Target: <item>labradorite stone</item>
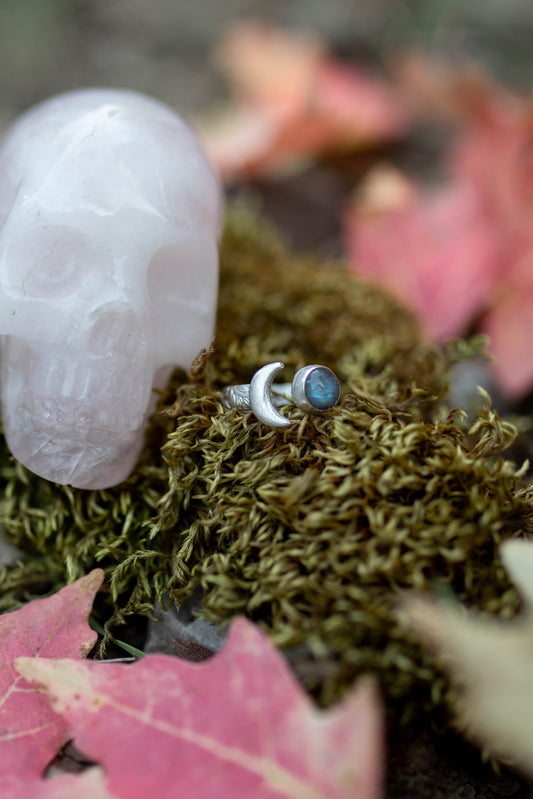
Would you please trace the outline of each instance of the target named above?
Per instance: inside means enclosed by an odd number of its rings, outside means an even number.
[[[305,382],[305,394],[308,401],[318,410],[327,410],[335,406],[339,399],[340,395],[340,388],[338,380],[334,373],[326,367],[318,367],[311,372]]]

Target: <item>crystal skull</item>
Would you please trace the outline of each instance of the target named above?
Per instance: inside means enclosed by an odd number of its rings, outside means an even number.
[[[174,364],[186,368],[199,351],[210,343],[214,328],[218,277],[217,243],[222,207],[220,185],[195,136],[179,116],[159,102],[131,91],[91,89],[64,94],[34,107],[13,124],[0,147],[0,280],[1,402],[6,440],[14,456],[33,472],[49,480],[82,488],[102,488],[117,484],[129,476],[141,449],[146,418],[154,405],[153,387],[161,387]]]

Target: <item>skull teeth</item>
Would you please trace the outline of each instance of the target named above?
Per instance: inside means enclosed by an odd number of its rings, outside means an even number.
[[[29,371],[28,386],[31,392],[44,398],[53,398],[56,402],[64,399],[82,401],[88,397],[95,381],[88,369],[64,358],[43,358],[31,364]]]
[[[108,444],[110,437],[116,440],[135,434],[142,422],[147,399],[142,379],[133,380],[128,387],[118,381],[114,362],[109,362],[109,371],[104,373],[62,357],[44,357],[34,359],[29,368],[27,381],[21,391],[19,407],[26,427],[32,435],[38,435],[39,430],[49,431],[57,439],[76,438],[100,446]],[[124,413],[123,402],[126,395],[129,401],[128,413]],[[138,408],[131,404],[136,397],[138,401]]]
[[[58,401],[54,398],[40,396],[26,391],[21,402],[20,410],[26,429],[36,435],[46,430],[53,431],[53,437],[58,440],[71,439],[75,429],[77,439],[100,446],[109,443],[110,432],[116,433],[122,429],[126,435],[136,431],[127,429],[127,421],[122,413],[115,407],[100,408],[97,412],[89,416],[84,416],[81,411],[79,403],[71,401]]]

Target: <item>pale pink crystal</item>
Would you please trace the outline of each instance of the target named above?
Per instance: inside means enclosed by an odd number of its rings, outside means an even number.
[[[4,429],[11,452],[28,468],[46,479],[83,488],[109,487],[128,477],[142,447],[144,426],[153,401],[152,386],[162,384],[172,364],[188,367],[199,350],[209,344],[214,328],[218,274],[217,238],[222,207],[220,186],[195,136],[173,111],[156,101],[133,92],[97,89],[72,92],[44,102],[22,116],[9,131],[0,149],[0,332],[3,336],[1,386]]]

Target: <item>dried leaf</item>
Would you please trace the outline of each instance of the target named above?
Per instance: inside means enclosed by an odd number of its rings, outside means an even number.
[[[88,627],[87,620],[94,597],[103,579],[103,571],[97,568],[88,575],[48,598],[31,602],[19,610],[0,617],[0,639],[2,643],[0,678],[0,774],[2,781],[2,798],[32,796],[36,781],[40,780],[43,771],[62,745],[68,740],[67,726],[51,710],[48,703],[41,693],[30,688],[15,669],[13,662],[18,656],[38,656],[43,658],[84,657],[96,642],[96,634]]]
[[[484,307],[488,296],[499,276],[500,264],[500,240],[496,231],[488,225],[476,194],[466,181],[454,183],[433,192],[424,192],[394,170],[381,168],[371,172],[365,185],[346,215],[347,245],[352,271],[362,273],[388,287],[419,315],[431,337],[442,340],[464,332],[473,316]]]
[[[292,34],[249,20],[234,23],[221,38],[216,55],[219,66],[234,87],[235,101],[222,116],[206,125],[200,124],[211,159],[224,177],[231,178],[254,175],[286,167],[298,161],[335,148],[359,146],[397,137],[405,131],[406,116],[390,87],[361,70],[349,67],[331,58],[317,37],[304,34]]]
[[[458,123],[463,124],[478,114],[480,110],[485,107],[487,97],[494,94],[494,85],[478,62],[461,60],[459,63],[433,56],[429,57],[427,53],[412,51],[393,56],[391,67],[394,83],[413,116],[426,120],[429,118],[441,124]]]
[[[46,690],[55,711],[67,721],[77,748],[105,768],[108,789],[115,798],[134,799],[156,796],[160,799],[188,796],[200,799],[223,796],[269,799],[287,797],[304,799],[367,799],[379,797],[381,769],[381,719],[373,681],[363,681],[341,704],[326,712],[316,709],[295,682],[282,657],[255,626],[242,618],[233,623],[228,642],[219,654],[205,664],[192,664],[166,655],[150,655],[133,665],[22,658],[16,662],[20,673]]]
[[[21,784],[12,784],[9,779],[2,784],[2,799],[117,799],[114,795],[108,792],[105,783],[105,776],[103,770],[98,767],[91,767],[80,775],[62,774],[49,779],[41,780],[28,780]]]
[[[215,62],[239,93],[257,104],[290,111],[295,101],[300,105],[313,89],[315,76],[324,57],[324,49],[318,37],[308,33],[292,34],[261,22],[248,19],[235,22],[227,27],[220,37],[214,55]]]
[[[456,703],[458,718],[469,734],[496,754],[510,760],[533,776],[533,674],[531,666],[533,654],[533,540],[508,540],[501,545],[501,556],[507,572],[519,590],[524,601],[524,610],[517,620],[509,621],[498,621],[467,612],[456,603],[436,603],[426,597],[411,597],[404,602],[403,610],[415,631],[441,656],[443,664],[462,689]]]
[[[533,349],[532,345],[533,317],[533,287],[529,288],[525,285],[514,285],[510,279],[507,286],[500,291],[492,306],[482,319],[481,328],[489,337],[491,354],[495,360],[492,367],[499,384],[503,386],[508,397],[517,400],[525,396],[533,387]],[[528,258],[533,277],[533,247]]]
[[[501,388],[512,400],[522,398],[533,385],[533,348],[529,345],[533,310],[533,163],[533,101],[519,98],[497,88],[473,69],[453,70],[414,56],[399,65],[397,77],[412,113],[452,121],[459,131],[445,160],[449,177],[440,189],[432,191],[409,183],[409,191],[393,192],[393,203],[381,184],[391,184],[390,177],[384,178],[381,170],[371,174],[361,198],[353,203],[346,216],[347,247],[353,269],[375,278],[398,294],[423,319],[431,336],[441,339],[463,334],[474,324],[489,337],[495,375]]]
[[[451,151],[449,160],[452,174],[470,182],[481,196],[488,218],[508,234],[525,233],[531,226],[531,215],[533,211],[533,102],[529,99],[522,99],[493,87],[486,86],[484,93],[479,93],[476,103],[471,106],[466,125]]]
[[[487,228],[497,232],[500,238],[500,278],[487,303],[487,311],[481,323],[481,330],[490,336],[491,352],[495,359],[494,371],[501,385],[511,399],[519,399],[528,392],[533,384],[533,349],[531,345],[531,320],[533,316],[533,238],[531,231],[533,220],[533,103],[494,90],[485,94],[484,102],[477,105],[468,129],[451,153],[452,172],[461,180],[467,180],[476,192],[485,215]]]

